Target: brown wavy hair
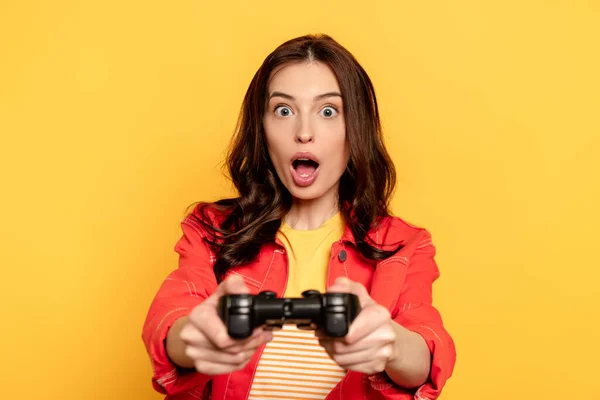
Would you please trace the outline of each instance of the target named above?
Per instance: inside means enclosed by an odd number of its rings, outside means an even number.
[[[210,237],[205,239],[216,255],[214,270],[217,280],[221,281],[228,269],[254,260],[263,244],[273,242],[281,225],[282,219],[291,208],[292,197],[278,177],[268,154],[263,124],[263,119],[268,99],[268,84],[272,72],[282,64],[316,61],[327,64],[335,74],[342,94],[346,128],[346,138],[350,152],[349,162],[340,182],[338,197],[340,210],[345,222],[352,232],[357,246],[361,254],[368,259],[381,260],[393,255],[401,246],[391,250],[383,250],[366,235],[384,217],[389,215],[388,205],[394,190],[396,177],[394,166],[384,146],[375,91],[370,78],[350,52],[328,35],[307,35],[287,41],[274,50],[265,60],[254,76],[245,95],[237,125],[226,160],[226,165],[230,179],[239,193],[239,197],[223,199],[212,203],[201,203],[199,208],[201,217],[196,220],[207,229]],[[224,216],[220,223],[215,225],[206,214],[207,205],[213,211]]]

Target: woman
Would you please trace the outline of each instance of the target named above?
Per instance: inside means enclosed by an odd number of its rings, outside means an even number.
[[[436,399],[454,369],[455,347],[432,303],[432,284],[439,275],[429,233],[388,214],[388,203],[395,184],[395,170],[383,144],[375,94],[369,77],[350,53],[329,36],[303,36],[284,43],[269,55],[256,73],[245,96],[237,130],[228,158],[229,173],[240,196],[197,206],[182,223],[183,235],[176,246],[180,265],[164,282],[151,305],[142,335],[153,366],[153,386],[170,399],[301,399]],[[289,325],[278,331],[267,331],[259,326],[249,339],[232,340],[217,313],[218,299],[224,294],[274,292],[279,296],[296,297],[306,290],[355,293],[361,302],[361,310],[344,338],[327,338],[322,332],[304,331]]]

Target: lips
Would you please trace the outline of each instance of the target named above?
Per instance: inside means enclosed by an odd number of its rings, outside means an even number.
[[[319,161],[312,153],[306,152],[300,152],[295,154],[292,158],[290,166],[292,177],[296,185],[304,187],[311,185],[317,178],[319,170]]]

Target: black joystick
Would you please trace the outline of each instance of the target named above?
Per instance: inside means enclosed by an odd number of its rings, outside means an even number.
[[[360,311],[359,299],[354,295],[347,293],[321,293],[315,290],[307,290],[302,293],[302,298],[277,298],[276,293],[269,291],[262,292],[257,295],[244,294],[223,296],[219,299],[218,312],[220,317],[227,327],[228,333],[232,338],[241,339],[249,337],[255,328],[264,325],[268,329],[276,329],[281,327],[285,324],[295,324],[301,329],[313,329],[321,328],[328,337],[344,337],[348,332],[348,328]]]

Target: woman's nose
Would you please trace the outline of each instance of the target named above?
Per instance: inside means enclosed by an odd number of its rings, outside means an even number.
[[[298,134],[296,138],[297,142],[302,143],[308,143],[313,141],[313,136],[310,134],[306,132],[300,132],[302,133]]]
[[[304,120],[302,122],[301,120],[301,125],[298,130],[296,136],[296,141],[299,143],[306,143],[313,142],[314,140],[314,135],[312,129],[310,125],[310,121]]]

